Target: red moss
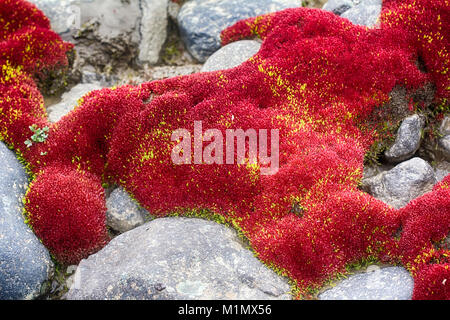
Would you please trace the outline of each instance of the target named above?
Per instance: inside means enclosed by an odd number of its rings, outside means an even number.
[[[43,243],[60,262],[68,264],[76,264],[82,259],[102,248],[109,240],[106,228],[106,211],[104,191],[101,185],[99,178],[88,173],[76,171],[70,168],[48,167],[38,175],[30,187],[27,194],[25,208],[29,215],[30,223],[37,236],[42,239]]]
[[[27,195],[27,209],[33,229],[56,256],[64,262],[74,262],[97,250],[105,241],[104,202],[100,187],[101,180],[122,185],[151,213],[160,216],[192,209],[208,209],[242,230],[262,260],[284,271],[297,282],[302,297],[311,288],[318,288],[352,262],[371,257],[388,262],[402,262],[417,278],[415,297],[447,297],[438,283],[447,274],[441,266],[448,264],[448,252],[432,246],[449,232],[449,177],[430,193],[416,200],[398,212],[357,189],[362,176],[364,154],[379,135],[371,124],[371,115],[387,102],[389,94],[395,86],[404,86],[410,93],[432,81],[439,90],[435,102],[444,103],[448,97],[448,38],[446,32],[449,23],[448,6],[437,0],[385,2],[381,28],[373,29],[357,26],[331,13],[315,9],[297,8],[242,21],[222,32],[223,43],[253,36],[263,39],[262,49],[247,62],[233,69],[156,81],[136,87],[127,86],[93,92],[85,96],[79,107],[50,128],[49,139],[26,149],[24,142],[30,135],[28,126],[34,123],[41,127],[48,124],[42,111],[42,98],[32,82],[30,73],[34,66],[42,67],[42,56],[26,55],[23,45],[13,39],[24,39],[18,26],[12,34],[4,33],[10,44],[0,51],[4,57],[0,91],[8,98],[0,100],[0,137],[21,152],[37,177]],[[280,129],[280,170],[273,176],[261,176],[257,167],[243,165],[173,165],[170,155],[175,143],[171,141],[171,133],[178,128],[193,129],[194,121],[203,120],[203,129],[219,129],[225,135],[225,129]],[[49,67],[61,60],[68,47],[62,43],[45,64]],[[38,13],[36,18],[45,35],[54,40],[55,35],[43,26],[44,21]],[[420,56],[430,73],[421,72],[416,63]],[[34,36],[37,44],[45,38],[25,28],[25,33]],[[14,4],[25,11],[30,7],[20,0]],[[12,43],[22,50],[13,55],[9,49]],[[431,293],[422,287],[428,284],[434,287]],[[399,241],[395,236],[401,227],[403,231]],[[13,70],[18,75],[7,78]]]
[[[34,5],[22,0],[3,0],[0,4],[0,13],[1,17],[0,22],[0,65],[7,64],[16,67],[20,67],[29,72],[36,72],[60,63],[65,64],[66,60],[65,53],[74,46],[73,45],[62,41],[60,36],[50,30],[50,24],[48,18],[39,10]]]
[[[413,295],[413,300],[450,300],[450,265],[448,262],[447,264],[433,265],[427,266],[415,279],[415,285]]]
[[[437,248],[436,243],[446,238],[450,233],[450,174],[440,183],[435,186],[432,192],[410,202],[407,206],[400,210],[400,214],[402,218],[403,231],[399,246],[402,257],[402,262],[413,274],[420,273],[421,269],[426,268],[430,264],[443,263],[441,264],[450,263],[450,252],[449,248]]]

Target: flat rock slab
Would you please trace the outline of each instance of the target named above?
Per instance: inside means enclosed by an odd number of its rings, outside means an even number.
[[[408,272],[404,268],[398,267],[389,267],[381,269],[375,269],[375,271],[353,275],[339,283],[333,288],[326,291],[319,295],[320,300],[411,300],[414,283],[412,278]]]
[[[232,299],[243,300],[290,299],[290,287],[285,279],[280,277],[254,257],[253,253],[242,245],[235,231],[217,223],[199,219],[177,218],[160,218],[114,238],[105,248],[81,262],[75,274],[72,286],[65,297],[70,300],[86,299],[91,300],[142,300],[183,300],[187,299],[198,300],[215,300]]]
[[[289,8],[301,7],[301,1],[295,0],[260,0],[256,1],[228,0],[192,0],[185,3],[182,7],[177,18],[182,38],[188,50],[198,61],[203,62],[221,47],[220,32],[237,21],[256,16]]]
[[[242,40],[235,42],[231,43],[223,47],[212,55],[206,62],[201,70],[203,72],[222,70],[229,69],[240,65],[246,61],[258,52],[261,46],[260,42],[252,40]]]
[[[22,212],[22,199],[28,186],[28,176],[13,152],[0,142],[0,265],[0,300],[21,300],[33,299],[40,295],[41,286],[47,280],[53,269],[53,265],[49,253],[26,224]]]

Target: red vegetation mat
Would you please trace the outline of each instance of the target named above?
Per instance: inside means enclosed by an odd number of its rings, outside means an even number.
[[[309,292],[345,270],[346,265],[369,258],[391,263],[402,263],[416,279],[414,299],[450,299],[449,249],[438,244],[450,233],[450,176],[428,193],[400,210],[395,210],[356,188],[362,177],[364,155],[380,134],[368,124],[372,114],[384,107],[394,86],[402,86],[413,92],[431,81],[436,87],[435,105],[446,105],[449,97],[449,4],[447,0],[420,0],[384,1],[380,28],[369,29],[355,25],[331,13],[315,9],[291,9],[239,22],[222,33],[224,44],[240,39],[258,36],[264,41],[259,53],[242,65],[230,70],[196,74],[143,84],[90,92],[74,111],[55,124],[47,122],[42,98],[33,80],[35,75],[44,69],[66,64],[65,53],[72,47],[50,30],[48,20],[32,5],[20,0],[1,0],[0,5],[0,138],[22,155],[35,176],[26,197],[26,210],[34,231],[57,259],[65,263],[74,263],[99,249],[107,242],[103,182],[120,184],[154,215],[162,216],[194,210],[207,210],[223,217],[246,235],[262,261],[283,271],[298,284],[298,298],[307,298]],[[175,143],[170,141],[172,132],[179,128],[193,129],[194,121],[201,121],[205,129],[280,129],[280,170],[273,176],[260,175],[259,167],[252,165],[173,165],[170,155]],[[49,127],[47,138],[28,147],[24,142],[31,139],[31,125],[41,129]],[[416,63],[420,57],[428,72],[421,72]]]

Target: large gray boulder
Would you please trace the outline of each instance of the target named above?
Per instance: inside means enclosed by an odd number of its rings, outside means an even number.
[[[392,163],[397,163],[408,159],[412,157],[420,147],[422,132],[425,123],[423,119],[418,115],[416,114],[411,116],[404,119],[398,131],[394,144],[385,152],[385,156],[388,161]]]
[[[291,299],[289,293],[290,288],[285,279],[281,278],[254,257],[253,253],[242,245],[235,231],[216,223],[199,219],[177,218],[162,218],[155,220],[115,238],[103,249],[80,263],[73,280],[73,284],[66,296],[67,299],[118,300],[136,299],[165,300],[178,300],[191,299],[196,300],[249,299]]]
[[[26,224],[22,212],[23,207],[22,200],[28,185],[28,176],[13,152],[0,141],[0,161],[1,165],[0,172],[0,300],[14,300],[33,299],[40,295],[42,284],[47,281],[53,270],[53,265],[49,253]]]
[[[352,275],[335,286],[319,295],[319,300],[411,300],[413,291],[414,282],[408,271],[400,267],[390,267],[386,268],[373,268],[373,271]]]
[[[235,42],[231,43],[223,47],[216,52],[210,57],[208,59],[201,70],[202,72],[206,72],[220,70],[229,69],[238,66],[249,59],[258,52],[261,46],[260,42],[253,40],[242,40]]]
[[[179,27],[182,38],[188,50],[198,61],[203,62],[221,47],[220,32],[237,21],[256,16],[289,8],[301,7],[301,2],[297,0],[263,0],[253,1],[231,0],[190,0],[183,5],[177,17]]]
[[[417,157],[400,164],[396,166],[392,169],[370,178],[362,180],[362,188],[367,192],[376,198],[397,209],[401,208],[407,204],[412,200],[432,190],[433,187],[437,181],[434,170],[427,162]]]

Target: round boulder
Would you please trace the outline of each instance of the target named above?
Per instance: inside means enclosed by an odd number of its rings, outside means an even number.
[[[112,240],[104,249],[82,261],[76,271],[72,286],[65,297],[70,300],[86,299],[91,300],[186,300],[213,300],[234,299],[243,300],[290,299],[288,283],[259,261],[240,241],[235,231],[217,223],[199,219],[179,218],[159,218],[121,235]]]

